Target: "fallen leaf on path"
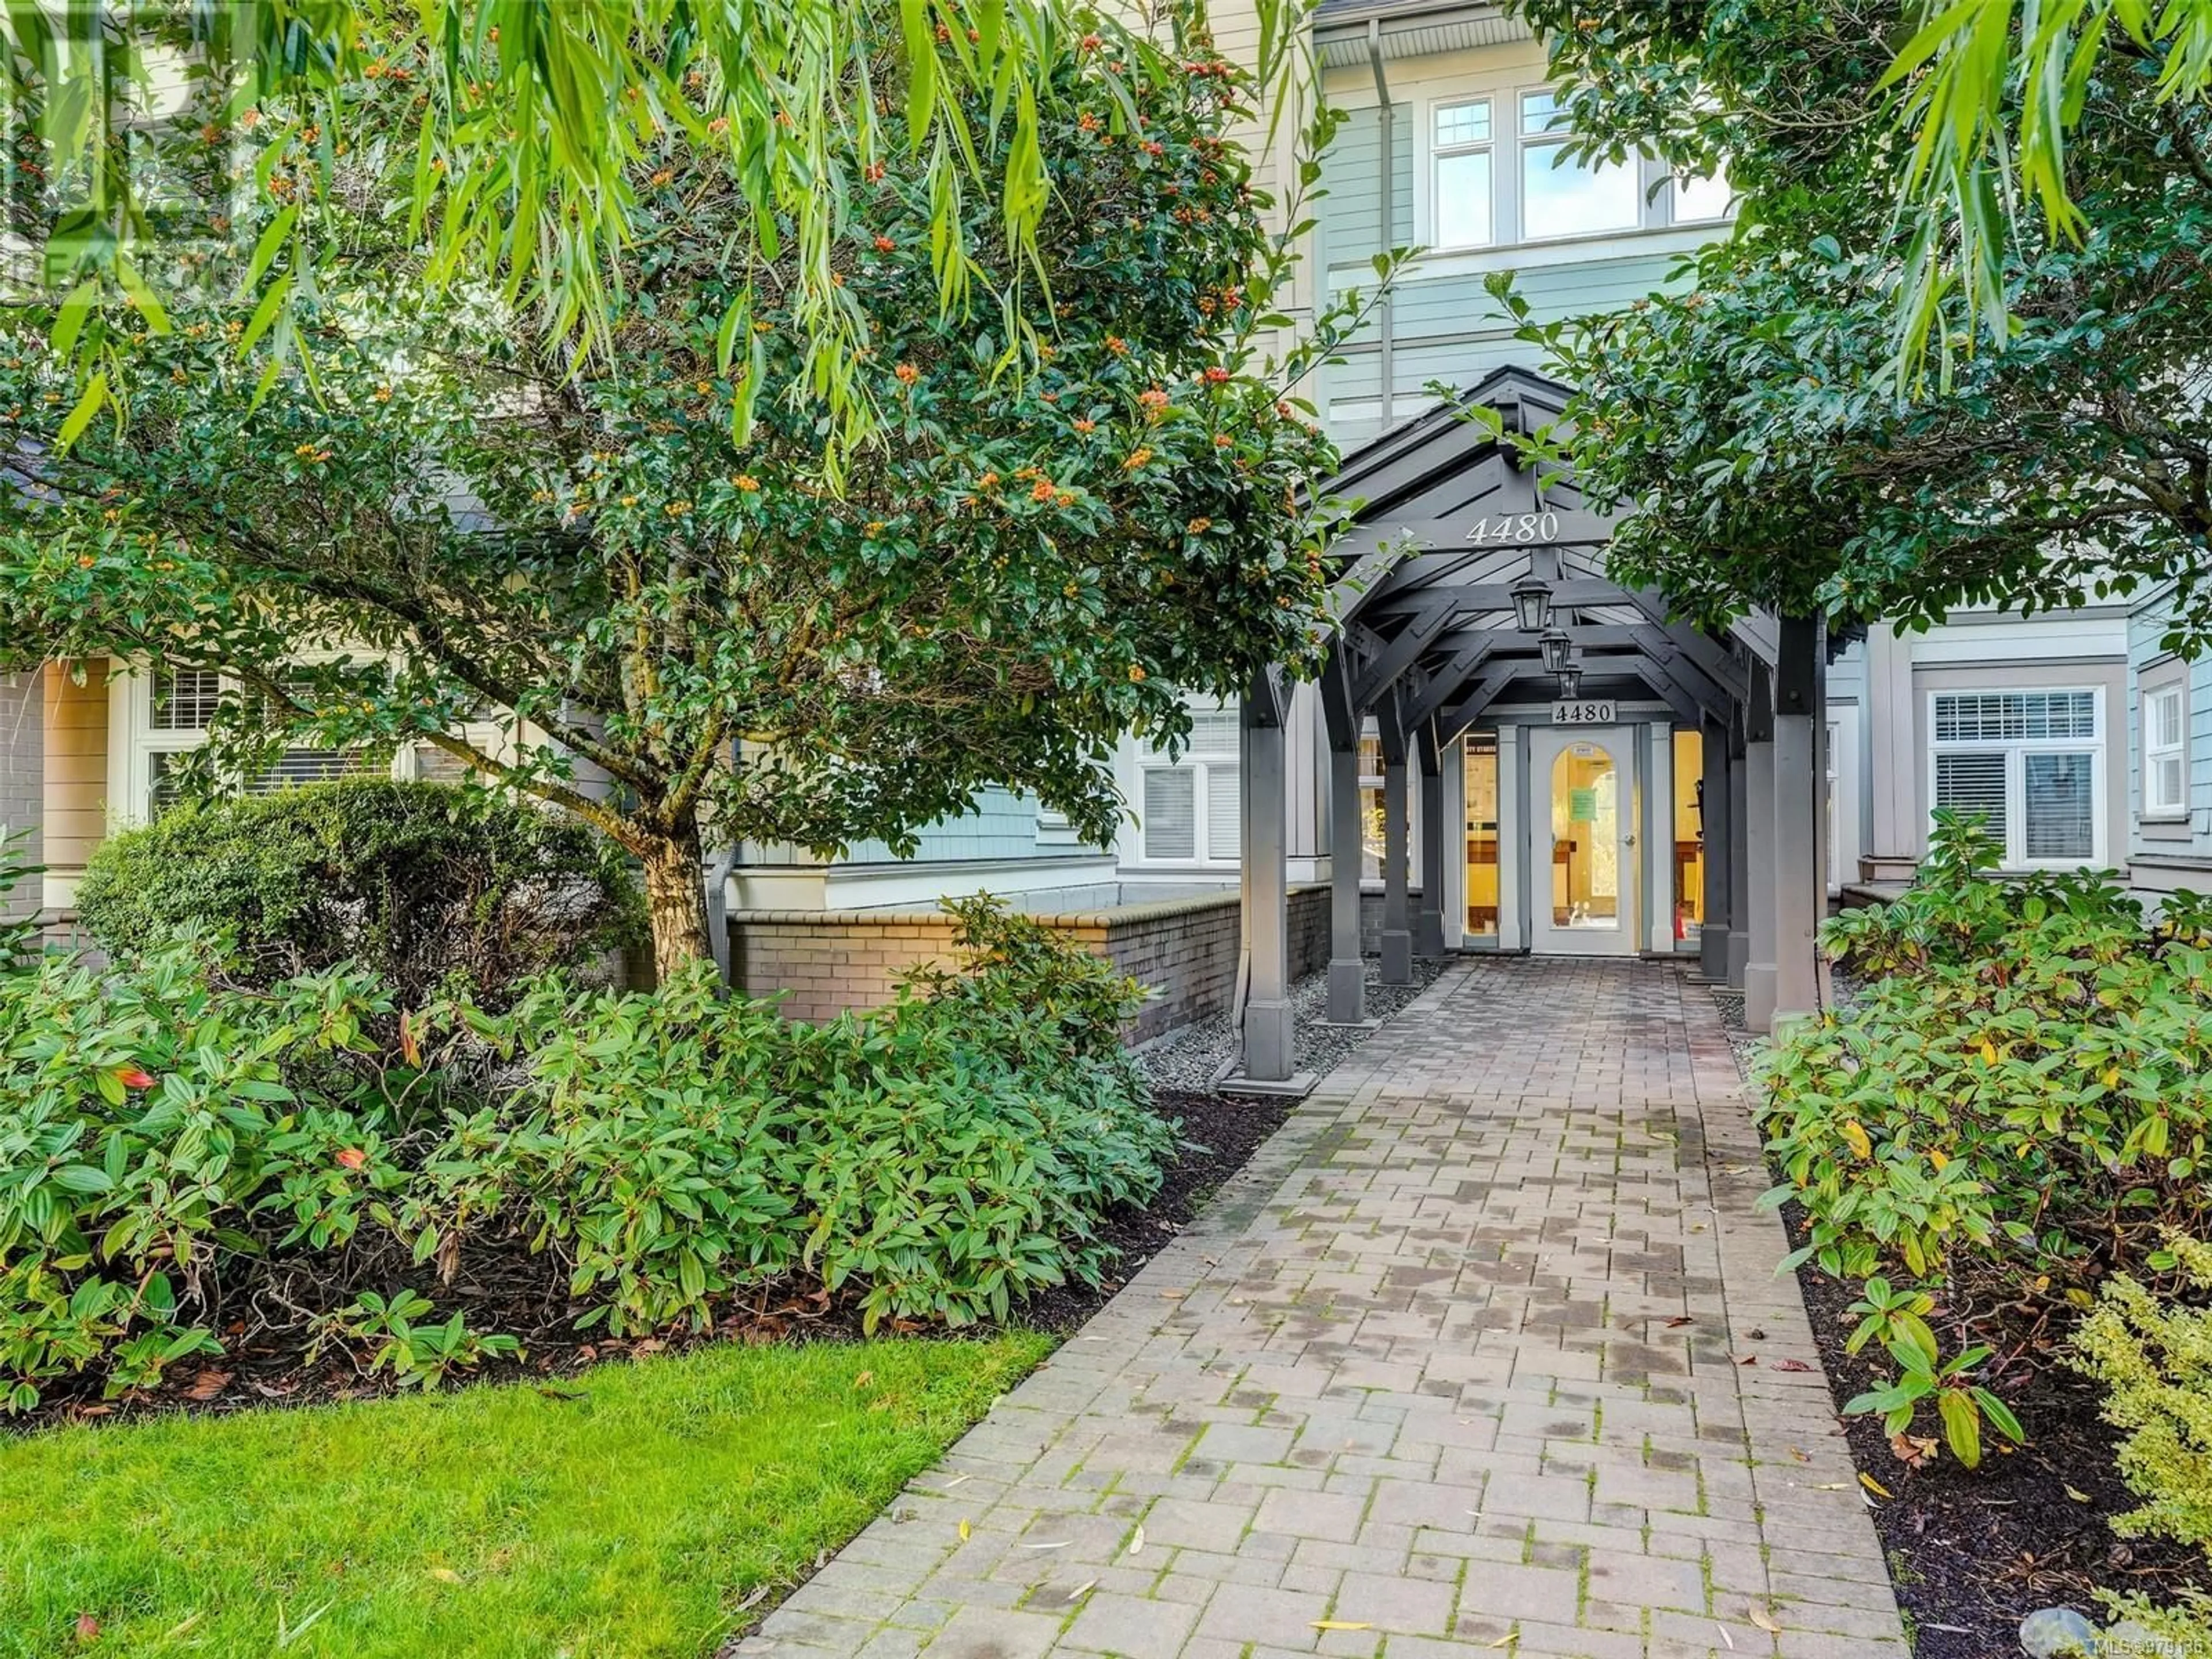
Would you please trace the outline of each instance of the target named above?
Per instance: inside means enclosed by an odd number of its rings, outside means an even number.
[[[942,1490],[949,1492],[972,1479],[972,1475],[962,1474],[946,1483]]]
[[[1069,1591],[1066,1599],[1071,1603],[1079,1600],[1086,1595],[1096,1587],[1097,1582],[1095,1578],[1085,1582]]]
[[[1725,1646],[1732,1651],[1735,1647],[1732,1636],[1724,1625],[1716,1620],[1716,1629],[1719,1633]]]
[[[1869,1474],[1862,1472],[1858,1476],[1859,1483],[1869,1492],[1886,1499],[1892,1498],[1894,1494]]]
[[[1686,1315],[1679,1315],[1669,1318],[1666,1322],[1668,1328],[1677,1328],[1694,1323],[1693,1317]]]
[[[1322,1631],[1362,1631],[1372,1628],[1370,1624],[1364,1622],[1342,1621],[1328,1620],[1311,1620],[1312,1628]]]
[[[1133,1557],[1139,1553],[1144,1547],[1145,1540],[1145,1530],[1142,1525],[1139,1523],[1134,1528],[1126,1552],[1127,1555]]]
[[[1066,1547],[1072,1540],[1059,1540],[1019,1544],[1018,1547],[1029,1550],[1047,1551]]]
[[[1753,1354],[1735,1358],[1734,1362],[1740,1366],[1753,1366],[1759,1363],[1757,1356]]]
[[[1778,1371],[1796,1373],[1809,1373],[1814,1368],[1806,1362],[1790,1357],[1777,1362],[1773,1368]]]
[[[1809,1455],[1794,1446],[1787,1448],[1790,1456],[1800,1463],[1809,1463],[1811,1460]]]
[[[1748,1616],[1753,1623],[1768,1633],[1779,1634],[1783,1628],[1765,1608],[1755,1602],[1748,1605]]]
[[[972,1536],[972,1527],[969,1521],[964,1518],[958,1522],[957,1531],[959,1538],[964,1541]]]
[[[1761,1328],[1753,1327],[1746,1333],[1747,1339],[1753,1341],[1762,1341],[1766,1340],[1766,1333]]]

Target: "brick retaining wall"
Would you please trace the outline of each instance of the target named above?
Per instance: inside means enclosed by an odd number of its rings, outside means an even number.
[[[750,996],[787,992],[781,1010],[791,1018],[819,1021],[845,1011],[877,1007],[890,1000],[900,975],[917,964],[949,963],[955,954],[951,919],[936,912],[841,912],[756,910],[733,913],[730,918],[732,980]],[[1234,893],[1212,894],[1041,918],[1158,992],[1133,1024],[1132,1041],[1141,1041],[1227,1007],[1233,994],[1239,942],[1239,900]],[[1328,894],[1325,886],[1294,888],[1290,899],[1292,975],[1317,970],[1327,960]]]

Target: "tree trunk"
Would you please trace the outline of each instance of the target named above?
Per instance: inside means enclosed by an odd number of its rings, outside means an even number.
[[[696,822],[685,821],[648,844],[642,853],[643,876],[657,981],[664,984],[689,963],[714,958],[708,927],[702,852]]]

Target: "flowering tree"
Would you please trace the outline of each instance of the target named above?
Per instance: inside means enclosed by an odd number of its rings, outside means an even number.
[[[127,422],[72,423],[67,348],[28,323],[0,363],[1,423],[23,486],[0,504],[0,659],[109,653],[222,671],[237,687],[217,716],[207,766],[216,772],[304,742],[385,749],[417,740],[597,824],[642,862],[664,969],[708,950],[699,872],[702,836],[830,848],[913,833],[993,783],[1033,791],[1103,839],[1120,807],[1107,762],[1119,735],[1170,739],[1186,727],[1179,690],[1234,693],[1267,661],[1302,661],[1317,615],[1322,530],[1300,486],[1331,469],[1326,441],[1283,398],[1301,361],[1273,367],[1258,340],[1285,320],[1269,307],[1291,264],[1231,135],[1249,82],[1188,17],[1156,41],[1100,18],[1050,35],[1030,76],[1042,173],[1049,187],[1033,247],[1013,237],[988,193],[954,193],[978,291],[1005,304],[941,303],[945,173],[858,136],[840,141],[826,178],[844,203],[823,280],[857,343],[848,371],[878,414],[866,441],[825,461],[826,412],[803,388],[827,368],[805,319],[803,238],[755,236],[756,204],[726,153],[679,140],[643,148],[624,179],[629,205],[609,286],[609,349],[579,361],[481,285],[425,291],[403,202],[339,185],[312,201],[274,188],[302,138],[280,131],[262,155],[268,228],[313,215],[318,239],[350,252],[311,295],[295,296],[295,352],[275,356],[256,332],[270,313],[249,295],[222,319],[125,342],[140,378]],[[501,746],[459,733],[495,710],[510,733]],[[1323,318],[1306,355],[1326,351],[1353,319]]]
[[[641,180],[663,157],[714,165],[741,203],[725,230],[783,267],[775,307],[806,340],[794,386],[828,412],[830,455],[868,434],[878,413],[855,362],[866,337],[835,290],[836,247],[848,228],[850,163],[892,165],[922,176],[939,301],[957,305],[984,272],[968,242],[967,194],[994,195],[994,236],[1034,268],[1049,192],[1038,95],[1068,21],[1065,0],[915,0],[866,7],[829,0],[72,0],[0,9],[0,87],[7,93],[8,160],[0,174],[17,313],[75,367],[70,399],[80,422],[124,410],[141,378],[123,304],[156,337],[213,286],[243,291],[276,361],[292,361],[309,304],[350,258],[349,214],[331,212],[333,192],[374,194],[395,216],[381,229],[416,248],[416,282],[438,292],[481,281],[503,284],[519,325],[589,354],[611,352]],[[1304,62],[1304,0],[1254,0],[1260,29],[1255,77],[1279,108],[1294,100]],[[255,191],[278,179],[307,210],[286,218],[227,206],[241,169],[258,161]],[[730,295],[728,320],[742,333],[754,295],[742,286]]]

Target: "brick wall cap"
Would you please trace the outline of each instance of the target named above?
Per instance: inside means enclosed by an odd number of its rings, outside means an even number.
[[[1076,912],[1035,914],[1033,919],[1056,928],[1111,927],[1221,909],[1236,909],[1242,902],[1239,892],[1228,890]],[[732,909],[726,919],[733,926],[805,925],[821,927],[859,927],[928,926],[951,931],[954,920],[939,911],[771,909]],[[1326,890],[1326,884],[1300,884],[1290,888],[1291,894]]]

